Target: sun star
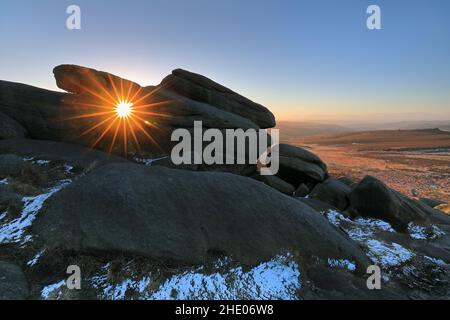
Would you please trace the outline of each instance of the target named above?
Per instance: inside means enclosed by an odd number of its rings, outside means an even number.
[[[118,116],[118,117],[123,118],[130,116],[132,109],[133,104],[128,102],[123,102],[123,101],[116,105],[116,112]]]

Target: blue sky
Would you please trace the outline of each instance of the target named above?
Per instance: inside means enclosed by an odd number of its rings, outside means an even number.
[[[130,0],[126,1],[86,0],[0,0],[0,78],[55,89],[52,68],[61,63],[79,64],[111,72],[145,85],[156,84],[173,69],[181,67],[207,76],[269,107],[279,119],[330,119],[341,116],[370,119],[375,114],[396,114],[408,120],[413,118],[436,119],[450,118],[450,1],[446,0],[327,0],[226,0]],[[370,3],[379,5],[382,13],[382,30],[369,31],[366,27],[366,9]],[[68,31],[65,24],[67,18],[66,9],[69,4],[79,4],[82,14],[82,30]]]

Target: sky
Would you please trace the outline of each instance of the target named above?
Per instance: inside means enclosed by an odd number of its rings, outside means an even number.
[[[437,120],[450,119],[450,0],[226,0],[69,0],[0,0],[0,79],[57,90],[52,73],[53,66],[65,63],[82,65],[109,72],[145,85],[157,84],[174,69],[181,68],[202,74],[268,107],[279,120],[308,120],[359,119],[363,121],[372,119],[389,120]],[[367,8],[372,3],[381,8],[381,30],[369,30],[366,26]],[[66,29],[67,6],[77,4],[81,9],[81,30]]]

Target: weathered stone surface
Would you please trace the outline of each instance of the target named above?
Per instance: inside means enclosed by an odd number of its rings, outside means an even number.
[[[212,253],[222,253],[246,264],[251,264],[269,259],[284,250],[296,250],[306,260],[316,256],[326,260],[330,257],[352,257],[360,266],[368,260],[354,243],[339,231],[330,225],[326,219],[310,208],[252,179],[226,173],[196,172],[155,167],[148,167],[131,164],[112,164],[102,167],[76,181],[56,194],[49,202],[46,212],[38,217],[33,228],[50,247],[80,251],[95,250],[143,255],[154,259],[181,264],[200,264]]]
[[[279,147],[280,165],[280,169],[277,175],[284,180],[297,187],[304,182],[310,189],[310,185],[314,186],[316,183],[324,181],[328,176],[326,165],[319,157],[310,152],[305,149],[286,144],[280,144]]]
[[[62,108],[62,99],[66,94],[43,89],[23,84],[4,81],[0,81],[0,112],[2,112],[17,122],[28,131],[29,136],[33,138],[44,139],[49,139],[60,140],[64,124],[62,121],[64,114],[64,108]]]
[[[303,183],[295,190],[294,196],[299,197],[306,197],[310,192],[310,191],[307,185]]]
[[[392,227],[398,231],[406,231],[409,222],[425,222],[427,218],[431,213],[432,209],[393,190],[388,187],[381,181],[371,176],[366,176],[353,188],[349,196],[350,205],[348,211],[354,216],[372,217],[384,220],[391,223]]]
[[[106,99],[109,95],[114,96],[116,90],[125,96],[131,86],[131,90],[138,90],[142,87],[134,82],[122,78],[106,72],[100,71],[90,68],[74,65],[65,64],[57,66],[52,70],[55,77],[57,86],[62,89],[68,92],[86,95],[91,93],[88,92],[94,92],[97,94],[104,95]],[[109,93],[105,95],[105,89]]]
[[[23,159],[13,154],[0,154],[0,178],[3,177],[10,176],[14,176],[18,175],[21,171],[23,166]]]
[[[351,191],[350,187],[336,179],[332,178],[329,178],[322,183],[317,184],[310,194],[310,197],[327,203],[341,210],[345,210],[349,204],[348,197]]]
[[[442,204],[445,204],[445,202],[437,199],[424,198],[420,198],[419,201],[424,204],[429,206],[429,207],[433,208]]]
[[[295,188],[290,184],[281,179],[276,176],[266,175],[261,175],[257,172],[254,177],[258,180],[275,189],[285,194],[289,195],[293,195]]]
[[[270,128],[275,126],[275,120],[274,116],[267,108],[248,99],[213,81],[201,75],[180,69],[176,69],[161,82],[160,86],[166,89],[176,92],[181,95],[197,101],[203,102],[222,110],[233,113],[250,120],[262,128]]]
[[[0,112],[0,140],[3,139],[8,139],[23,138],[27,137],[28,134],[25,128],[24,128],[15,120],[11,118],[2,112]]]
[[[20,139],[16,140],[4,140],[0,141],[0,155],[5,154],[10,154],[19,155],[25,157],[32,157],[39,159],[54,161],[63,161],[76,166],[84,168],[88,168],[93,166],[97,167],[112,162],[127,162],[123,159],[97,150],[92,150],[79,145],[50,141],[46,141],[26,139]]]
[[[14,264],[4,261],[0,261],[0,300],[22,300],[26,299],[29,295],[28,283],[20,267]]]

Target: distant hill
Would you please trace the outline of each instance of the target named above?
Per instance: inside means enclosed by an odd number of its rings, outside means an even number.
[[[390,122],[382,123],[384,122],[372,123],[349,123],[345,125],[357,131],[378,130],[413,130],[428,129],[439,128],[445,130],[450,130],[450,120],[443,120],[441,121],[410,121]]]
[[[364,150],[399,150],[424,149],[446,149],[450,148],[450,132],[436,129],[406,130],[387,130],[369,131],[348,133],[323,135],[321,136],[307,137],[299,140],[299,142],[310,144],[326,145],[347,146],[355,149]]]
[[[277,121],[277,128],[280,129],[280,140],[286,142],[291,141],[295,141],[302,138],[321,135],[345,133],[352,132],[356,131],[347,127],[334,124],[330,124],[311,122]]]

